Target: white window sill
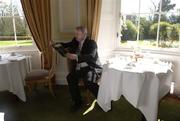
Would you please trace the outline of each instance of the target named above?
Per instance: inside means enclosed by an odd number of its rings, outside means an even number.
[[[148,49],[145,48],[140,49],[142,50],[142,52],[150,53],[155,54],[170,55],[176,56],[180,56],[180,48],[146,48]],[[124,47],[117,47],[119,48],[115,49],[115,52],[121,51],[122,52],[133,52],[133,49],[132,48]]]

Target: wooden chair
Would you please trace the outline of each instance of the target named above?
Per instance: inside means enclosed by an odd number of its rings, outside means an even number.
[[[83,80],[81,79],[80,78],[79,85],[79,86],[84,88],[85,90],[85,98],[84,96],[85,100],[85,104],[88,105],[92,104],[91,103],[92,98],[91,100],[92,95],[90,91],[86,88]]]
[[[28,89],[28,92],[31,93],[33,88],[33,86],[38,85],[36,84],[41,85],[48,85],[49,90],[52,96],[56,96],[55,95],[52,88],[52,82],[55,75],[55,71],[56,59],[56,53],[53,49],[52,60],[52,65],[50,69],[51,70],[47,70],[43,68],[38,70],[34,70],[29,73],[26,77],[25,79],[26,85]],[[43,54],[42,57],[43,59]],[[42,61],[43,63],[43,60]]]
[[[80,79],[79,82],[79,86],[83,88],[85,91],[85,98],[84,96],[85,100],[85,104],[87,105],[90,105],[91,104],[91,100],[92,94],[91,93],[85,86],[83,79]],[[68,71],[71,72],[71,70],[72,70],[74,66],[71,61],[72,60],[67,59],[67,63]]]

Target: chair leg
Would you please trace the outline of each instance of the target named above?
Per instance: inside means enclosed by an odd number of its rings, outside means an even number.
[[[27,84],[28,92],[29,96],[32,92],[32,86],[33,88],[32,84],[28,83],[30,84]]]
[[[51,80],[49,80],[48,87],[49,85],[49,90],[52,96],[55,97],[55,95],[53,91],[52,86]]]
[[[87,88],[86,90],[86,97],[87,105],[90,105],[91,103],[91,94],[89,90]]]

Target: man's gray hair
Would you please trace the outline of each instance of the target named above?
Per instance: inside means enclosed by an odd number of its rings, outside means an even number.
[[[83,26],[77,26],[76,29],[77,31],[81,31],[82,33],[87,34],[88,32],[87,33],[87,28]]]

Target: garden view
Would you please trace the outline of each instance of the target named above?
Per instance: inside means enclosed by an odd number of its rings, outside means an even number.
[[[32,40],[30,32],[24,16],[22,10],[21,6],[19,6],[18,2],[20,2],[20,0],[1,0],[0,3],[0,47],[13,46],[21,46],[32,45]]]
[[[176,0],[177,1],[169,0],[162,0],[162,2],[158,0],[157,4],[152,0],[150,0],[150,4],[152,4],[151,8],[146,8],[144,9],[149,9],[148,12],[144,12],[143,10],[138,13],[129,13],[131,14],[122,13],[122,23],[123,21],[122,27],[122,31],[121,44],[124,46],[128,46],[129,43],[136,43],[136,44],[141,47],[152,48],[162,47],[160,48],[177,48],[179,47],[180,35],[180,8],[178,8],[180,3],[180,1]],[[143,1],[147,1],[149,0],[145,0]],[[127,4],[122,4],[125,5]]]

